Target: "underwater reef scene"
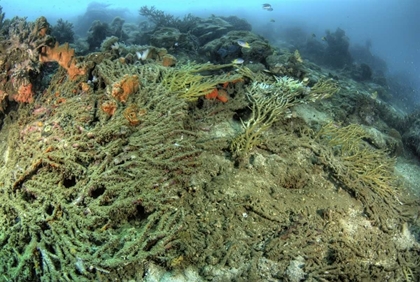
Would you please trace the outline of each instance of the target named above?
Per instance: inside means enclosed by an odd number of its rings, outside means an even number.
[[[105,21],[96,20],[82,32],[62,18],[54,26],[42,15],[33,22],[21,17],[8,18],[0,10],[0,281],[399,281],[420,281],[420,109],[403,112],[395,104],[394,89],[402,96],[405,86],[384,76],[385,62],[371,54],[367,46],[352,51],[344,30],[327,31],[323,39],[314,37],[276,44],[256,33],[245,19],[213,15],[206,18],[189,15],[179,18],[151,6],[142,6],[137,12],[148,20],[136,25],[118,17]]]

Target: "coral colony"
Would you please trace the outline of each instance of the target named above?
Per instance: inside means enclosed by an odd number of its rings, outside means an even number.
[[[420,276],[418,202],[413,183],[395,170],[396,158],[419,157],[418,114],[403,116],[387,103],[393,98],[385,79],[371,66],[354,63],[345,31],[328,32],[322,40],[310,35],[299,45],[277,46],[251,31],[251,25],[244,19],[214,15],[204,18],[188,15],[181,19],[153,7],[142,7],[139,12],[144,20],[140,24],[128,23],[120,17],[98,20],[98,11],[113,12],[105,5],[95,3],[74,24],[60,19],[54,27],[43,16],[32,22],[20,17],[8,19],[1,12],[0,93],[0,189],[0,272],[2,281],[141,281],[156,281],[167,277],[184,281],[415,281]],[[268,3],[261,8],[270,13],[274,8]]]

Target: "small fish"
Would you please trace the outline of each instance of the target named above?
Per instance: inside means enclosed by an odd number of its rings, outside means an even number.
[[[314,38],[316,38],[316,34],[312,33],[311,37],[312,36]]]
[[[275,19],[269,19],[271,20],[269,21],[274,23],[275,21]]]
[[[273,11],[273,9],[271,5],[267,3],[265,4],[263,4],[262,7],[263,9],[269,11]]]
[[[150,50],[151,49],[147,49],[142,51],[137,51],[136,54],[138,59],[142,61],[146,60],[149,54]]]
[[[321,39],[322,41],[326,41],[326,37],[322,37]]]
[[[238,45],[244,48],[251,48],[248,42],[246,42],[242,40],[238,40],[237,43]]]
[[[371,93],[371,98],[375,100],[376,100],[378,96],[378,92],[377,91],[373,91],[375,92]]]
[[[244,59],[240,58],[236,58],[238,59],[234,59],[232,62],[232,64],[243,64],[244,63]]]

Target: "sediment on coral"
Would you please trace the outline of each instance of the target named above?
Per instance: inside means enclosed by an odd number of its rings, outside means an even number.
[[[300,81],[285,76],[279,78],[275,77],[275,81],[270,80],[256,81],[257,76],[253,74],[250,70],[243,70],[242,73],[246,76],[255,80],[247,89],[246,95],[250,102],[251,116],[247,121],[242,121],[242,130],[231,142],[230,149],[234,156],[241,158],[245,157],[253,148],[259,145],[263,142],[263,134],[277,121],[284,117],[286,110],[291,107],[300,103],[314,102],[331,96],[338,91],[338,87],[331,81],[321,81],[314,85],[312,89],[306,86]]]
[[[318,138],[324,138],[328,145],[338,150],[342,160],[346,165],[339,170],[348,169],[347,172],[341,171],[337,173],[343,176],[346,175],[350,177],[350,183],[358,182],[357,179],[368,185],[377,193],[382,197],[396,193],[392,187],[395,187],[396,179],[393,173],[393,168],[395,163],[395,159],[389,157],[386,151],[372,148],[363,142],[363,138],[367,138],[369,136],[361,126],[356,124],[352,124],[345,127],[336,126],[330,123],[321,128],[318,134]]]
[[[315,101],[321,99],[325,99],[330,97],[340,91],[340,89],[336,82],[333,81],[335,80],[330,79],[326,79],[322,78],[313,86],[311,88],[311,100]]]
[[[376,149],[366,143],[363,139],[369,137],[368,133],[359,125],[353,124],[343,127],[329,123],[321,128],[316,137],[326,143],[331,149],[328,153],[318,156],[322,163],[328,167],[333,177],[341,183],[354,195],[363,202],[367,204],[378,199],[377,204],[370,204],[366,211],[382,228],[386,230],[390,227],[383,217],[378,216],[379,209],[396,218],[399,214],[399,206],[401,203],[398,197],[398,180],[394,172],[395,158],[389,157],[388,152],[382,149]]]
[[[40,74],[41,63],[39,59],[39,53],[41,48],[46,48],[54,45],[55,39],[49,35],[50,30],[50,26],[45,17],[40,17],[33,22],[27,22],[25,18],[15,17],[8,21],[8,30],[5,32],[4,39],[0,45],[2,50],[0,57],[0,78],[3,82],[0,86],[1,97],[0,103],[7,96],[12,100],[19,102],[31,102],[35,93],[32,88],[35,81],[39,78]]]
[[[328,73],[337,80],[322,78],[328,71],[303,60],[295,49],[280,55],[264,40],[249,41],[251,48],[240,48],[237,40],[257,37],[247,32],[236,32],[222,36],[230,28],[251,28],[246,22],[234,17],[227,18],[235,27],[218,17],[201,20],[194,31],[204,35],[194,39],[197,48],[207,40],[223,37],[227,46],[249,55],[243,65],[231,64],[192,63],[180,55],[186,41],[168,41],[168,50],[177,55],[178,62],[162,47],[129,45],[124,39],[123,19],[117,18],[107,28],[119,35],[102,41],[103,50],[76,59],[69,45],[57,45],[52,41],[39,49],[43,61],[59,61],[61,67],[46,63],[36,81],[26,80],[29,67],[35,75],[39,72],[40,54],[21,53],[28,41],[17,41],[22,48],[9,54],[15,59],[22,55],[11,70],[17,84],[0,89],[0,100],[12,94],[18,102],[32,102],[12,106],[1,116],[0,145],[0,281],[141,281],[154,278],[183,277],[187,280],[228,281],[275,281],[279,280],[338,281],[345,279],[356,281],[411,281],[420,276],[418,232],[418,204],[411,194],[401,194],[400,183],[393,171],[395,160],[385,148],[392,148],[380,136],[394,134],[382,123],[380,128],[327,122],[338,117],[336,107],[355,119],[355,105],[369,103],[373,98],[361,91],[338,73]],[[0,51],[1,79],[6,79],[11,61]],[[41,17],[34,34],[44,34],[47,30]],[[32,24],[19,21],[28,36],[32,36]],[[378,110],[376,97],[368,109]],[[0,42],[3,49],[10,41]],[[332,96],[332,99],[308,105]],[[199,60],[208,61],[204,53]],[[144,22],[140,27],[151,30]],[[220,53],[231,52],[221,47]],[[178,31],[172,28],[161,32]],[[346,106],[336,101],[345,100]]]
[[[98,84],[104,83],[107,87],[119,80],[125,75],[137,75],[139,79],[140,84],[151,83],[158,83],[163,75],[166,71],[166,68],[155,64],[142,65],[126,64],[122,63],[118,60],[114,60],[104,59],[97,66],[94,72],[97,76],[98,81],[99,80]]]
[[[293,276],[290,266],[293,261],[299,260],[299,273],[315,281],[339,280],[343,277],[351,277],[357,280],[365,276],[381,280],[389,276],[404,279],[404,272],[413,277],[419,274],[416,268],[419,262],[417,255],[418,245],[412,237],[406,246],[396,247],[394,243],[400,236],[400,222],[408,219],[403,213],[391,211],[399,206],[388,206],[389,198],[371,197],[372,189],[359,190],[361,195],[357,195],[351,190],[344,188],[342,183],[330,175],[329,159],[319,161],[320,156],[329,155],[335,146],[325,145],[309,127],[300,118],[289,118],[274,125],[265,135],[265,144],[252,152],[252,161],[243,169],[235,169],[235,164],[220,156],[212,159],[213,152],[205,152],[199,156],[209,161],[203,163],[203,171],[196,177],[195,185],[184,199],[188,207],[186,213],[189,228],[180,231],[180,235],[184,244],[184,259],[200,266],[206,279],[221,277],[214,273],[223,272],[225,280],[232,277],[259,280],[267,280]],[[334,166],[338,166],[342,161],[336,158]],[[387,222],[389,230],[380,226]],[[400,257],[402,262],[396,261],[394,257]],[[235,268],[234,275],[228,271]],[[269,268],[269,273],[261,270]],[[195,255],[201,249],[200,256]],[[359,197],[366,197],[366,201]]]
[[[2,197],[2,214],[9,215],[1,219],[1,247],[0,256],[8,259],[0,267],[5,279],[44,280],[67,280],[90,281],[106,275],[113,275],[147,260],[155,260],[165,264],[171,260],[170,249],[178,243],[174,235],[182,228],[183,212],[176,202],[178,192],[184,187],[199,164],[197,158],[201,151],[195,144],[196,135],[183,128],[187,108],[185,102],[156,82],[155,71],[160,67],[144,66],[138,73],[144,75],[142,82],[142,91],[130,96],[110,118],[103,118],[97,102],[105,95],[106,87],[86,95],[79,83],[69,80],[61,86],[68,89],[54,90],[62,79],[63,73],[56,73],[51,84],[51,89],[42,98],[42,106],[33,111],[32,106],[21,107],[13,118],[10,114],[1,130],[9,130],[8,137],[2,137],[8,155],[3,159],[0,173],[5,192]],[[125,69],[115,62],[105,62],[98,74],[104,79],[107,65]],[[110,76],[102,82],[111,87],[118,76]],[[123,112],[130,108],[130,117],[135,114],[140,122],[134,123]],[[80,96],[73,95],[73,88],[82,92]],[[127,75],[133,74],[126,68]]]
[[[288,107],[292,106],[292,102],[295,97],[288,89],[281,89],[277,92],[277,86],[263,83],[254,82],[251,87],[248,88],[247,97],[251,104],[251,117],[246,121],[242,121],[242,132],[231,141],[230,149],[236,157],[244,157],[253,148],[262,143],[262,134],[272,126],[272,124],[281,118],[281,116]]]

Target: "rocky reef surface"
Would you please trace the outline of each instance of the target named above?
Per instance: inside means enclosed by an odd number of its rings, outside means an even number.
[[[345,32],[339,29],[326,35],[326,47],[308,40],[300,49],[291,44],[274,44],[254,33],[247,21],[234,16],[201,18],[190,15],[180,19],[153,8],[142,7],[139,12],[149,20],[141,32],[119,17],[108,23],[95,21],[84,38],[74,36],[72,24],[62,20],[52,27],[44,16],[31,23],[24,18],[7,19],[1,12],[0,75],[1,128],[0,137],[0,270],[4,281],[361,281],[417,281],[420,276],[419,162],[419,113],[406,114],[391,104],[388,82],[368,65],[353,62]],[[340,57],[339,61],[325,58],[322,54]]]

